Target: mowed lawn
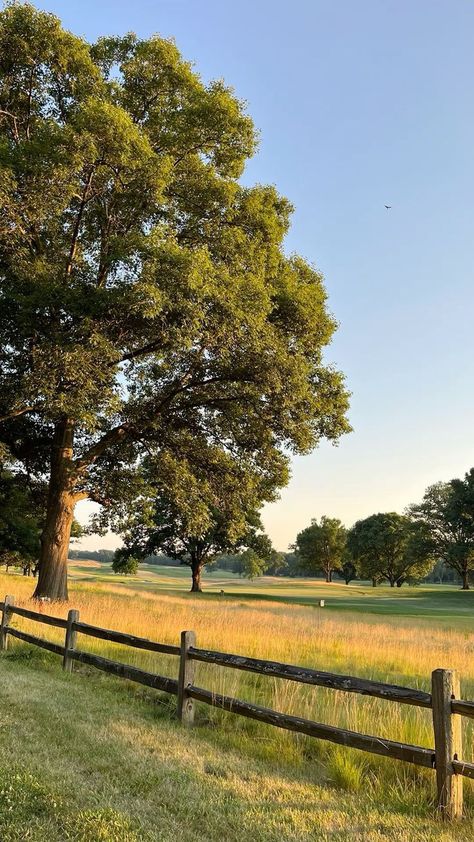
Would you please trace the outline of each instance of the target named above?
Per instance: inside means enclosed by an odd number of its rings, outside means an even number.
[[[215,600],[223,589],[225,597],[258,600],[282,601],[289,604],[311,605],[317,607],[320,599],[325,599],[325,611],[348,611],[357,613],[432,619],[445,625],[468,630],[474,627],[474,590],[464,592],[454,585],[423,585],[411,587],[394,588],[384,585],[373,588],[370,583],[354,581],[347,586],[337,578],[330,585],[319,579],[301,578],[263,577],[250,582],[226,571],[216,570],[211,572],[205,571],[203,578],[203,597]],[[150,592],[165,591],[181,595],[187,592],[190,586],[190,570],[185,566],[173,567],[142,564],[136,576],[119,576],[114,574],[110,564],[103,564],[90,560],[74,560],[70,562],[71,580],[75,582],[107,583]]]
[[[96,841],[177,840],[259,842],[288,840],[433,842],[472,839],[474,799],[470,782],[465,780],[467,819],[447,828],[433,819],[434,773],[289,733],[199,705],[196,728],[184,730],[174,718],[175,699],[79,666],[71,676],[62,673],[58,657],[11,639],[9,651],[0,657],[0,838],[5,842],[16,840],[73,840]],[[218,572],[206,576],[206,594],[190,597],[187,569],[145,567],[137,577],[115,577],[106,565],[79,561],[71,563],[70,607],[77,607],[83,620],[176,644],[181,629],[195,629],[199,645],[429,689],[430,670],[440,666],[456,668],[462,676],[463,696],[474,699],[474,595],[447,588],[373,589],[360,585],[326,584],[313,580],[264,579],[252,583]],[[198,664],[196,681],[199,685],[335,725],[432,747],[429,711]],[[116,645],[83,637],[78,640],[82,648],[176,677],[177,658],[126,649]],[[0,594],[13,593],[20,604],[26,604],[34,582],[12,574],[0,576]],[[17,627],[60,641],[61,631],[16,617]],[[464,759],[472,760],[472,725],[466,721],[464,731]],[[50,605],[47,611],[64,617],[68,607]]]

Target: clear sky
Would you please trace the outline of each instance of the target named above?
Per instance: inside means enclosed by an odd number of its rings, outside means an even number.
[[[262,135],[259,153],[246,169],[245,181],[274,183],[296,206],[287,248],[312,261],[325,275],[331,309],[341,324],[327,357],[345,372],[353,396],[350,417],[355,431],[335,447],[324,444],[310,456],[294,459],[292,479],[279,502],[265,509],[265,525],[278,549],[284,549],[312,517],[339,516],[347,525],[376,511],[400,510],[420,498],[427,484],[460,475],[474,464],[474,329],[473,243],[474,225],[474,2],[468,0],[174,0],[41,0],[36,4],[59,15],[67,27],[89,39],[132,30],[143,37],[156,32],[174,38],[185,57],[192,60],[205,80],[223,77],[248,104],[248,110]],[[87,538],[83,547],[116,546],[116,539]]]

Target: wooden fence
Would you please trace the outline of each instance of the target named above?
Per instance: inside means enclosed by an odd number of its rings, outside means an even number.
[[[437,786],[437,811],[443,819],[461,818],[463,806],[462,782],[463,776],[474,779],[474,763],[462,761],[461,715],[474,718],[474,701],[461,700],[459,678],[453,670],[437,669],[432,674],[432,693],[350,676],[340,675],[282,663],[197,648],[195,634],[191,631],[182,631],[180,645],[169,645],[80,622],[78,610],[71,609],[66,620],[16,606],[13,597],[7,595],[1,604],[0,649],[6,650],[10,636],[60,655],[63,659],[63,668],[70,673],[74,660],[115,675],[177,696],[177,716],[184,725],[192,725],[194,720],[194,702],[197,701],[274,726],[338,744],[435,770]],[[426,708],[432,711],[434,748],[426,748],[338,728],[280,712],[258,705],[209,691],[195,684],[195,662],[201,662],[317,686],[379,698],[389,702]],[[139,649],[177,656],[179,660],[178,679],[172,679],[77,649],[77,634],[85,635]],[[65,643],[61,645],[27,633],[11,626],[12,615],[65,629]]]

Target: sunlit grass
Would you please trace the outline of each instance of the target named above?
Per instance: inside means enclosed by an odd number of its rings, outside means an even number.
[[[431,670],[440,667],[457,668],[462,678],[463,697],[474,698],[474,633],[414,618],[330,611],[311,606],[264,600],[229,597],[195,598],[159,590],[148,591],[112,581],[73,581],[69,606],[79,609],[83,621],[176,645],[183,629],[194,629],[198,646],[292,663],[429,690]],[[342,793],[368,800],[376,811],[388,802],[394,804],[398,813],[429,814],[435,780],[430,772],[274,729],[203,706],[198,710],[198,736],[210,756],[208,774],[227,787],[228,771],[223,759],[228,751],[268,769],[268,776],[277,763],[295,771],[307,787],[315,774]],[[322,722],[432,748],[431,712],[357,695],[331,691],[197,663],[195,684]],[[80,635],[79,647],[159,673],[177,677],[177,658],[139,651]],[[1,575],[0,593],[14,593],[17,603],[31,608],[32,581],[21,577]],[[145,746],[156,741],[145,722],[138,736],[135,725],[129,735],[126,717],[110,726],[115,738]],[[15,617],[17,627],[62,643],[63,631]],[[117,687],[120,682],[81,667],[76,667],[84,685]],[[464,719],[464,759],[472,760],[472,724]],[[345,835],[348,818],[341,807],[341,816],[332,819],[334,830],[344,835],[329,838],[360,838]],[[118,691],[132,699],[142,698],[145,691],[122,682]],[[46,605],[43,612],[66,617],[68,606]],[[11,640],[11,658],[29,648]],[[164,716],[172,717],[174,699],[164,701]],[[60,660],[41,654],[44,669]],[[399,840],[436,838],[425,836],[393,836]],[[304,831],[283,838],[304,839]],[[466,781],[468,805],[472,791]],[[146,698],[159,698],[146,690]]]

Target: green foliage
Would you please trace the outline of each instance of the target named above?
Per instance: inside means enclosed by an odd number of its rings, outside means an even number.
[[[249,548],[237,556],[234,566],[234,572],[247,579],[252,580],[263,575],[267,568],[267,562],[262,558],[258,554],[254,549]]]
[[[310,526],[303,530],[297,535],[295,548],[299,556],[302,569],[311,573],[323,571],[328,582],[332,581],[333,572],[341,568],[343,561],[346,542],[346,530],[339,519],[323,516],[319,522],[314,518]]]
[[[467,591],[474,567],[474,468],[465,474],[464,479],[454,479],[446,483],[437,483],[427,489],[421,503],[410,507],[408,511],[411,517],[427,530],[432,544],[432,552],[444,561],[445,565],[455,571],[461,579],[463,589]]]
[[[134,575],[138,572],[139,559],[129,554],[124,548],[120,548],[115,552],[112,567],[114,573],[124,575]]]
[[[371,579],[375,583],[385,578],[389,581],[391,586],[400,586],[406,581],[417,581],[425,577],[434,565],[431,542],[426,530],[422,525],[413,523],[408,517],[393,512],[384,514],[378,513],[357,522],[348,533],[347,540],[348,549],[361,577]]]
[[[5,469],[0,471],[0,564],[9,564],[17,566],[26,565],[38,557],[40,532],[45,500],[44,488],[40,486],[30,486],[25,476]]]
[[[346,584],[349,584],[353,579],[357,578],[358,573],[357,568],[353,561],[351,560],[350,555],[346,546],[346,551],[344,554],[342,563],[340,567],[337,571],[338,575],[343,578]]]
[[[105,549],[91,551],[87,550],[76,550],[72,549],[69,554],[70,559],[87,559],[96,560],[102,563],[112,562],[114,557],[114,551]]]
[[[1,437],[28,472],[51,482],[40,569],[40,593],[49,588],[49,570],[65,562],[69,524],[58,520],[85,496],[109,509],[140,494],[136,468],[146,453],[160,454],[161,464],[180,463],[183,440],[203,441],[248,463],[255,475],[274,477],[278,462],[280,485],[286,481],[285,465],[290,452],[307,453],[323,437],[334,440],[350,429],[345,416],[348,400],[341,374],[323,362],[323,352],[335,329],[320,273],[297,256],[286,257],[282,244],[290,222],[291,206],[272,186],[243,187],[238,180],[255,147],[255,132],[243,105],[221,81],[205,84],[171,41],[160,38],[103,38],[93,46],[63,30],[58,19],[27,4],[12,4],[0,12],[0,313],[0,395]],[[62,546],[54,546],[51,535],[62,533]],[[195,448],[194,476],[201,469]]]
[[[143,482],[141,495],[128,510],[124,519],[117,521],[117,528],[124,533],[125,547],[117,551],[115,564],[120,565],[127,556],[143,558],[160,551],[168,557],[190,566],[193,574],[194,590],[200,590],[200,574],[204,565],[211,563],[216,556],[250,548],[263,566],[273,551],[271,542],[263,532],[258,507],[264,499],[272,499],[275,492],[268,476],[261,477],[243,460],[239,461],[223,451],[202,441],[187,441],[183,437],[180,460],[171,458],[169,453],[144,461],[141,475]],[[199,464],[199,474],[194,472],[195,458]]]
[[[280,575],[288,575],[288,566],[285,553],[272,549],[267,556],[267,562],[266,573],[273,576]]]

